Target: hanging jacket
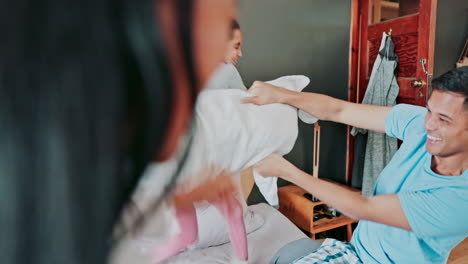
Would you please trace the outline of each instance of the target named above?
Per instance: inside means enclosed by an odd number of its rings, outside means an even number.
[[[394,51],[394,44],[390,36],[384,32],[383,35],[378,55],[373,67],[366,92],[362,103],[383,106],[392,106],[396,104],[396,99],[399,92],[399,88],[396,77],[396,71],[398,59]],[[362,194],[366,196],[373,195],[375,182],[378,176],[397,150],[397,139],[390,137],[385,134],[354,127],[351,132],[354,137],[359,133],[367,134],[367,142],[365,149],[364,162],[362,180]]]

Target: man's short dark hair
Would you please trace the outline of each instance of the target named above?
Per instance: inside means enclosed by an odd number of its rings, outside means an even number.
[[[465,101],[464,103],[465,109],[468,109],[468,66],[464,66],[459,68],[453,69],[443,74],[437,78],[433,79],[432,84],[432,89],[441,91],[457,93],[465,96]]]

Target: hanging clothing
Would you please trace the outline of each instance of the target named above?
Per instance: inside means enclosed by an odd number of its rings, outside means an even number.
[[[394,44],[390,36],[384,32],[377,58],[374,64],[366,92],[362,103],[383,106],[394,106],[399,92],[399,88],[396,77],[396,71],[398,59],[394,51]],[[354,127],[350,133],[355,137],[358,133],[367,134],[367,143],[365,148],[364,163],[362,175],[362,194],[368,196],[372,196],[375,183],[378,176],[397,150],[397,139],[390,137],[385,134]]]

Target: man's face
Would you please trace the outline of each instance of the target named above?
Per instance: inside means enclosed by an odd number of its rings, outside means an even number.
[[[233,38],[229,41],[227,55],[226,53],[225,61],[226,63],[230,63],[237,66],[237,62],[240,57],[242,57],[242,52],[241,47],[243,42],[243,38],[242,33],[239,29],[235,29],[233,32]]]
[[[428,152],[437,157],[448,157],[457,156],[468,157],[468,111],[464,107],[465,96],[455,93],[434,90],[427,104],[428,112],[425,118],[425,123],[424,127],[427,132],[426,148]]]

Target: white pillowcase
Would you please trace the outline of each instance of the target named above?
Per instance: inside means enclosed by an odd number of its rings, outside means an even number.
[[[197,210],[198,227],[198,242],[191,247],[200,249],[208,247],[221,245],[230,242],[229,233],[229,229],[227,221],[215,206],[210,206],[201,210]],[[247,234],[248,234],[260,228],[264,223],[264,218],[259,214],[247,209],[244,214],[244,221]]]

